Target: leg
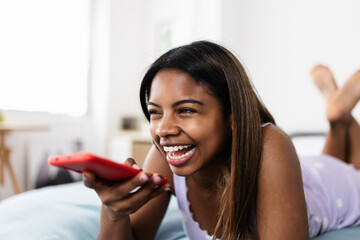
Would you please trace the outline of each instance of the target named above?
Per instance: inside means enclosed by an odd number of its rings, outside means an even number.
[[[347,126],[346,122],[340,121],[330,121],[330,129],[327,135],[325,144],[323,149],[323,153],[329,155],[336,157],[346,162],[347,156]],[[311,76],[314,83],[322,94],[328,107],[334,93],[339,91],[332,73],[327,67],[320,65],[316,65],[311,72]]]
[[[337,158],[346,162],[348,162],[347,157],[348,159],[347,147],[348,141],[347,136],[348,128],[348,124],[341,122],[330,122],[330,129],[328,133],[327,134],[325,144],[323,148],[323,154],[325,154],[333,156]]]
[[[360,96],[360,71],[359,71],[349,78],[342,88],[339,89],[336,85],[334,78],[330,70],[326,67],[320,65],[316,65],[311,73],[314,82],[324,96],[327,106],[326,116],[330,124],[330,128],[323,151],[324,154],[328,154],[350,163],[354,163],[355,167],[360,166],[360,159],[357,164],[356,161],[360,156],[360,150],[357,150],[356,145],[360,143],[360,127],[351,115],[351,110],[359,100]]]
[[[356,71],[334,95],[331,101],[327,110],[327,116],[329,120],[337,118],[340,119],[345,115],[349,116],[349,121],[347,135],[347,162],[353,164],[355,168],[360,169],[360,126],[356,120],[350,115],[352,110],[360,100],[360,70]]]
[[[348,148],[348,153],[349,163],[352,163],[356,169],[360,169],[360,126],[357,121],[356,121],[353,117],[350,125],[348,129],[348,137],[349,141]]]
[[[343,86],[332,94],[329,95],[327,101],[327,109],[326,114],[329,121],[335,120],[339,119],[342,114],[350,114],[352,110],[359,101],[360,99],[360,70],[358,70],[345,82]]]

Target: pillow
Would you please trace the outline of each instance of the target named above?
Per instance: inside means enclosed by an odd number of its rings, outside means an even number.
[[[346,228],[332,231],[321,235],[317,237],[312,238],[311,240],[356,240],[360,239],[360,226],[356,226],[358,227]]]
[[[99,223],[99,214],[101,203],[97,197],[95,192],[87,188],[80,182],[74,183],[42,188],[13,196],[0,202],[0,239],[26,239],[30,240],[41,239],[47,240],[54,239],[96,239]]]
[[[47,187],[30,191],[11,197],[0,202],[0,240],[7,240],[24,239],[31,240],[85,240],[96,239],[100,221],[100,211],[101,201],[93,190],[86,187],[81,182],[73,183]],[[181,222],[181,215],[177,208],[177,203],[175,198],[171,198],[170,204],[163,221],[160,227],[155,239],[178,240],[187,239],[183,230]]]

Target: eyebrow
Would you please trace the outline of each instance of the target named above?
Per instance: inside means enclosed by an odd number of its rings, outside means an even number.
[[[179,105],[188,103],[201,105],[202,106],[205,104],[201,102],[193,99],[183,99],[185,100],[180,100],[172,104],[172,107],[180,106]],[[153,102],[149,101],[147,105],[149,106],[150,105],[161,108],[160,105],[157,104]]]

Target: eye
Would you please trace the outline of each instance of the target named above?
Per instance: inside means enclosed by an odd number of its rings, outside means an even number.
[[[160,113],[156,110],[152,109],[151,109],[149,110],[148,111],[148,112],[150,116],[155,115]]]
[[[149,116],[150,116],[150,120],[153,121],[161,118],[161,113],[162,115],[161,111],[160,111],[157,109],[152,108],[148,110]]]
[[[188,108],[181,108],[180,110],[179,108],[179,113],[182,114],[192,114],[196,112],[194,109]]]
[[[150,109],[149,112],[150,117],[156,116],[160,114],[160,112],[154,109]]]

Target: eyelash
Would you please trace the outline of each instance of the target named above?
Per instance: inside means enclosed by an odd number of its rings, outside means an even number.
[[[149,110],[148,112],[150,116],[156,114],[158,114],[158,111],[154,110]]]
[[[181,108],[179,111],[180,114],[184,113],[185,114],[191,114],[197,112],[193,109],[189,108]]]
[[[178,111],[179,114],[187,114],[187,115],[191,114],[196,113],[196,110],[195,110],[191,108],[180,108]],[[152,109],[148,111],[148,112],[150,116],[155,115],[161,114],[159,112],[159,111]]]

